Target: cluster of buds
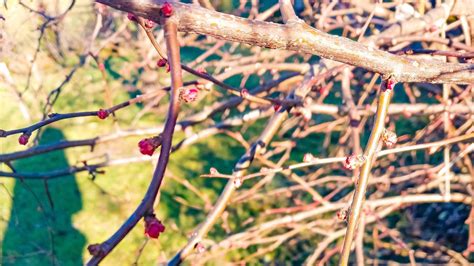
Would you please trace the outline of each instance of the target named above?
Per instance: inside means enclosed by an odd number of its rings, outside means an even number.
[[[396,133],[389,130],[385,129],[382,135],[382,140],[387,147],[390,148],[394,146],[397,142],[397,137]]]
[[[147,216],[144,218],[145,224],[145,235],[151,238],[158,238],[160,234],[161,233],[165,231],[165,227],[161,222],[161,221],[157,219],[155,215],[154,214],[152,215]]]
[[[26,134],[28,133],[23,133],[19,138],[18,140],[19,144],[24,145],[26,145],[28,143],[30,135]]]
[[[109,111],[108,111],[104,109],[99,109],[99,111],[97,111],[97,117],[98,117],[103,120],[104,119],[106,119],[109,115]]]
[[[193,102],[197,99],[199,94],[199,90],[195,87],[191,87],[193,88],[181,88],[179,92],[179,99],[184,102],[188,103]]]
[[[353,170],[359,167],[366,161],[366,157],[363,155],[350,155],[346,157],[346,158],[343,165],[344,167],[345,168],[349,170]]]
[[[162,141],[162,137],[163,136],[159,135],[152,138],[146,138],[141,140],[138,144],[140,151],[143,155],[149,155],[149,156],[153,155],[154,151],[161,145]]]

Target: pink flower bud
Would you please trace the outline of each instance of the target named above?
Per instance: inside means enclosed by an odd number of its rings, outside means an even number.
[[[19,144],[24,145],[26,145],[28,143],[29,139],[29,135],[28,135],[24,133],[24,134],[21,135],[18,140]]]
[[[156,148],[155,148],[150,139],[142,139],[138,144],[139,150],[140,148],[140,153],[144,154],[142,155],[147,155],[152,156]]]
[[[275,112],[277,112],[281,110],[281,105],[279,104],[274,104],[273,107]]]
[[[207,74],[207,70],[206,72],[205,68],[198,68],[196,71],[201,74]]]
[[[107,118],[109,114],[109,112],[108,111],[103,109],[99,109],[98,113],[97,111],[97,115],[101,120],[102,118],[102,120]]]
[[[196,88],[184,88],[180,90],[179,96],[180,100],[181,100],[187,103],[193,102],[197,99],[199,92],[200,91]]]
[[[163,58],[160,58],[157,62],[157,66],[159,67],[163,67],[167,65],[167,60]]]
[[[170,17],[171,16],[173,12],[173,8],[171,4],[167,2],[165,2],[161,8],[161,14],[166,17]]]
[[[201,243],[200,242],[196,244],[195,247],[196,250],[198,254],[201,254],[205,252],[206,250],[205,246]]]
[[[144,24],[145,28],[150,29],[152,29],[155,25],[156,24],[152,21],[148,19],[147,18],[144,22]]]
[[[385,91],[386,90],[392,91],[393,90],[396,83],[393,79],[390,78],[386,80],[382,83],[383,88],[381,88]]]
[[[249,95],[249,93],[247,89],[242,89],[240,92],[240,97],[244,98],[245,100]]]
[[[357,168],[362,165],[365,161],[366,160],[365,156],[361,155],[355,156],[357,155],[350,155],[346,157],[346,161],[345,159],[343,166],[345,166],[343,167],[349,170],[353,170]]]
[[[165,226],[154,216],[147,216],[149,217],[145,217],[145,235],[146,235],[151,238],[158,238],[160,234],[161,233],[165,231]]]
[[[130,21],[137,22],[137,19],[135,15],[131,13],[129,13],[128,12],[127,17]]]
[[[389,130],[384,130],[382,137],[382,140],[386,146],[390,148],[394,146],[397,142],[397,137],[396,133],[393,132]]]

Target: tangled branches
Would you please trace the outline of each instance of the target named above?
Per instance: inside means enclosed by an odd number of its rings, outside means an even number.
[[[474,251],[474,214],[472,210],[474,115],[473,15],[464,1],[447,2],[434,6],[425,1],[405,3],[388,2],[373,4],[367,1],[319,3],[281,0],[263,8],[252,2],[250,8],[244,0],[234,14],[216,11],[210,1],[199,1],[202,6],[169,1],[97,0],[95,25],[79,55],[79,61],[67,70],[66,78],[54,89],[46,92],[30,81],[37,60],[42,60],[42,39],[49,26],[61,23],[74,11],[75,1],[57,16],[50,15],[44,6],[37,9],[21,4],[23,9],[46,20],[40,30],[38,45],[26,75],[25,90],[10,76],[11,62],[3,63],[2,74],[6,85],[27,117],[39,119],[26,126],[10,127],[6,119],[0,131],[0,141],[9,141],[15,136],[27,149],[18,152],[13,140],[0,155],[0,162],[7,168],[0,171],[0,177],[36,182],[43,180],[52,210],[54,205],[48,185],[56,179],[86,172],[94,183],[110,175],[104,170],[151,161],[155,173],[141,169],[138,173],[150,176],[142,197],[116,226],[109,236],[94,237],[95,244],[90,243],[88,265],[96,265],[105,259],[113,260],[115,249],[127,250],[120,245],[142,221],[148,238],[161,238],[166,255],[159,260],[175,266],[187,260],[202,264],[222,258],[238,263],[284,261],[310,265],[339,262],[342,266],[355,262],[360,265],[389,261],[469,264],[470,253]],[[74,155],[78,163],[62,168],[26,171],[15,162],[82,147],[91,148]],[[465,220],[470,230],[450,232],[463,240],[462,249],[449,233],[429,226],[429,215],[437,215],[438,206],[448,206],[451,224],[462,227]],[[80,83],[74,78],[84,69],[96,68],[95,86],[81,91],[78,102],[70,101],[61,92]],[[84,131],[80,139],[43,142],[43,128],[65,124]],[[60,44],[55,48],[47,47],[55,62],[67,61]],[[186,162],[194,152],[200,153],[197,170]],[[135,251],[135,264],[146,253],[146,241]],[[176,217],[168,217],[163,207],[176,205]],[[180,219],[194,216],[193,212],[200,212],[190,226]],[[201,144],[217,142],[217,149],[210,152]],[[35,93],[45,99],[41,104],[28,94]],[[136,136],[144,138],[127,146],[127,140]],[[58,244],[51,233],[51,251]],[[125,58],[118,69],[113,63],[120,58]],[[43,110],[39,117],[27,108]],[[99,124],[100,130],[85,126],[90,123]],[[79,102],[90,111],[78,111]],[[174,188],[166,187],[167,180],[173,180]],[[61,44],[60,30],[52,29],[56,34]],[[131,189],[136,185],[131,181],[126,189]],[[471,206],[471,215],[465,212]]]

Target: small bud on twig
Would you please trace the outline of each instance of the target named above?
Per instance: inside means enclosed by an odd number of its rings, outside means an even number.
[[[206,250],[205,246],[202,243],[198,242],[200,243],[196,243],[195,248],[198,254],[201,254],[205,252]]]
[[[148,19],[147,18],[144,22],[144,24],[145,28],[150,29],[151,29],[154,27],[155,23],[152,21]]]
[[[336,214],[337,218],[342,221],[347,221],[347,220],[349,213],[348,209],[344,208],[342,209],[340,209]]]
[[[160,10],[162,15],[166,17],[170,17],[171,16],[173,12],[173,8],[171,4],[167,2],[165,2],[161,8]]]
[[[127,17],[130,21],[137,22],[137,19],[135,15],[131,13],[129,13],[128,12]]]
[[[30,136],[28,134],[24,133],[19,137],[18,142],[20,143],[18,144],[25,145],[28,143],[29,139]]]
[[[216,168],[212,167],[210,169],[210,174],[213,175],[219,174],[218,170]]]
[[[101,120],[102,118],[102,120],[107,118],[109,114],[109,112],[107,110],[103,109],[99,109],[98,113],[97,111],[97,115]]]
[[[396,133],[393,132],[389,130],[385,129],[382,135],[382,140],[387,147],[393,147],[397,142],[397,137]]]
[[[237,188],[241,187],[242,183],[242,181],[241,177],[238,177],[234,178],[234,182],[233,180],[235,188]]]
[[[242,89],[240,92],[240,97],[244,99],[246,99],[249,95],[249,93],[247,89]]]
[[[152,156],[155,150],[161,145],[162,139],[161,135],[159,135],[152,138],[146,138],[141,140],[138,144],[140,151],[143,155],[147,155]]]
[[[145,222],[145,235],[146,235],[151,238],[158,238],[160,234],[161,233],[165,231],[165,227],[161,222],[161,221],[157,219],[155,215],[150,215],[152,216],[147,216],[144,218]]]
[[[303,158],[303,162],[308,163],[314,160],[315,159],[313,155],[310,153],[306,153]]]
[[[199,90],[196,88],[181,88],[179,94],[179,99],[187,103],[193,102],[198,98]]]
[[[361,166],[366,160],[365,156],[363,155],[351,155],[347,156],[343,166],[347,169],[349,170],[353,170]]]
[[[157,62],[157,66],[161,68],[162,67],[166,66],[167,64],[167,60],[163,58],[160,58]]]

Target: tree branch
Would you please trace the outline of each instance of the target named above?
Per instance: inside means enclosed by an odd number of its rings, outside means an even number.
[[[121,227],[106,241],[100,244],[100,251],[90,259],[87,265],[98,265],[99,262],[112,251],[115,246],[131,231],[138,222],[146,213],[153,212],[153,204],[155,200],[162,182],[168,161],[172,144],[172,139],[179,111],[179,89],[183,86],[182,79],[182,74],[180,62],[179,44],[177,38],[177,26],[170,20],[166,20],[164,27],[169,61],[171,73],[171,88],[169,108],[168,114],[162,136],[162,145],[159,158],[152,180],[142,201],[135,211]]]
[[[386,126],[384,126],[387,115],[393,88],[389,88],[388,80],[382,82],[377,111],[375,122],[364,154],[365,158],[365,162],[362,166],[359,178],[357,178],[356,187],[349,213],[348,224],[340,261],[340,265],[344,266],[348,264],[351,247],[357,225],[358,225],[359,220],[365,198],[366,191],[372,166],[381,137]]]
[[[370,71],[389,76],[400,82],[419,82],[468,84],[474,82],[474,64],[461,64],[440,62],[433,60],[426,60],[410,59],[405,57],[394,55],[348,39],[328,34],[315,29],[300,21],[289,21],[285,25],[267,22],[246,19],[202,8],[198,6],[173,2],[173,15],[171,19],[177,24],[180,31],[196,33],[215,37],[223,40],[239,42],[262,47],[291,50],[316,55],[366,69]],[[140,1],[124,0],[98,0],[96,1],[123,11],[129,12],[159,22],[160,7],[164,0],[144,0]]]

